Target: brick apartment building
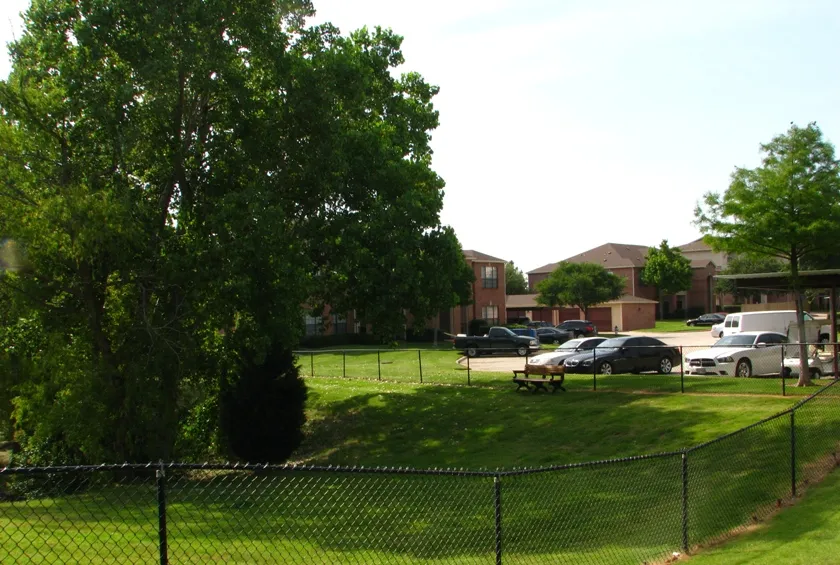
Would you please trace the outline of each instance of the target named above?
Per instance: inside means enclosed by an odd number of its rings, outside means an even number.
[[[641,277],[649,247],[629,244],[607,243],[567,258],[565,262],[599,264],[609,271],[625,279],[624,295],[617,300],[590,309],[589,317],[597,326],[625,330],[652,327],[657,303],[657,287],[643,284]],[[715,304],[713,276],[719,269],[713,258],[722,261],[726,258],[714,252],[699,239],[678,248],[690,260],[692,269],[692,284],[690,290],[671,296],[663,297],[665,313],[695,309],[706,312],[715,311]],[[577,317],[568,309],[544,309],[530,310],[534,316],[551,322],[555,318],[567,319]],[[528,272],[529,285],[532,289],[556,269],[559,263],[551,263]],[[523,308],[514,301],[515,310],[509,307],[509,315],[519,314]]]

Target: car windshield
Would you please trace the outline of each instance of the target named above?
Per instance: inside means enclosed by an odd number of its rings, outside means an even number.
[[[610,349],[614,349],[619,348],[624,346],[628,338],[614,338],[612,339],[607,339],[597,346],[597,350]]]
[[[732,346],[753,345],[757,336],[751,335],[745,335],[741,334],[739,335],[732,335],[724,337],[714,344],[713,347],[727,347]]]
[[[567,350],[575,350],[582,342],[582,340],[571,340],[562,344],[558,349]]]

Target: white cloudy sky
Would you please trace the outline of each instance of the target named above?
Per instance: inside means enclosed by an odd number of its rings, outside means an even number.
[[[756,166],[759,162],[758,144],[785,130],[792,121],[802,125],[816,120],[829,140],[840,142],[840,4],[829,0],[427,0],[409,3],[395,0],[314,0],[318,14],[313,22],[332,21],[346,33],[364,25],[389,27],[404,36],[405,69],[416,71],[441,88],[436,104],[442,124],[433,134],[434,167],[447,183],[442,221],[454,227],[463,246],[511,260],[526,271],[610,241],[655,246],[663,237],[676,246],[700,236],[692,222],[694,205],[706,191],[724,191],[734,166]],[[0,37],[6,43],[26,0],[1,0]],[[8,60],[0,60],[0,77],[8,73]]]

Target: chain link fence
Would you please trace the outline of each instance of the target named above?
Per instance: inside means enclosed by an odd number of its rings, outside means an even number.
[[[629,346],[616,350],[598,347],[565,360],[565,387],[570,390],[677,392],[740,394],[809,395],[809,389],[794,388],[799,376],[799,345],[778,343],[730,347],[692,346]],[[311,377],[336,377],[410,383],[461,385],[510,386],[512,372],[500,370],[493,372],[474,370],[476,360],[448,349],[397,349],[379,350],[361,349],[306,351],[297,351],[302,374]],[[810,343],[805,346],[813,384],[821,386],[833,381],[835,343]],[[511,349],[479,349],[480,356],[496,358],[515,355]],[[511,358],[509,364],[522,369],[536,356],[530,353],[526,356]],[[551,355],[553,350],[541,350],[538,355]]]
[[[583,563],[608,564],[651,563],[727,537],[769,516],[837,466],[840,443],[840,385],[834,381],[786,411],[704,444],[674,452],[614,460],[532,469],[479,471],[283,466],[162,464],[79,467],[8,468],[0,470],[0,543],[8,563],[363,563],[504,564]]]

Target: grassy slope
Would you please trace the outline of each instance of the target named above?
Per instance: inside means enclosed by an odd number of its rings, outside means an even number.
[[[822,484],[808,491],[803,500],[793,507],[783,511],[767,523],[725,545],[705,550],[687,561],[692,565],[806,565],[840,563],[840,473],[835,472]]]
[[[407,465],[419,467],[462,467],[491,469],[559,464],[674,450],[706,441],[789,407],[791,399],[756,397],[633,395],[606,392],[594,394],[572,392],[551,394],[516,393],[507,383],[504,390],[486,387],[421,386],[336,379],[308,379],[310,389],[308,437],[296,457],[311,462],[347,465]]]

